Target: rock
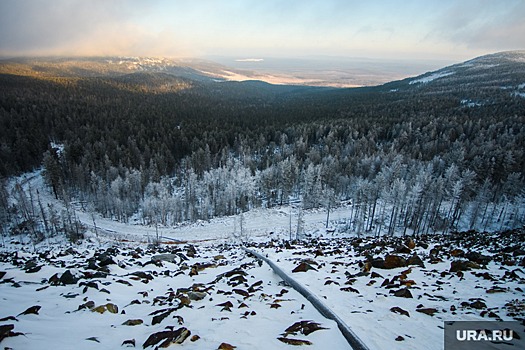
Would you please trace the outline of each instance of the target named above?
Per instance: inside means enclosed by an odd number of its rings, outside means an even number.
[[[187,256],[191,258],[194,258],[197,253],[197,252],[194,246],[193,245],[189,245],[187,248],[186,255]]]
[[[502,293],[507,292],[507,289],[502,288],[497,286],[493,286],[493,287],[487,290],[486,289],[486,293],[491,294],[498,293]]]
[[[187,293],[190,300],[197,301],[204,299],[208,294],[204,292],[195,292],[191,291]]]
[[[2,342],[2,340],[9,337],[13,337],[26,334],[19,332],[13,332],[14,328],[14,324],[8,324],[6,325],[0,325],[0,342]],[[7,347],[6,347],[3,349],[12,349]]]
[[[389,291],[395,295],[393,296],[400,297],[409,298],[413,298],[413,297],[409,289],[407,288],[403,288],[396,291]]]
[[[78,278],[74,277],[70,270],[66,270],[62,275],[59,280],[59,282],[65,285],[70,285],[75,284],[78,282]]]
[[[438,310],[434,308],[419,308],[415,311],[426,314],[430,316],[433,316]]]
[[[413,249],[417,246],[416,245],[414,241],[410,236],[405,242],[405,244],[408,248],[412,250]]]
[[[170,308],[166,309],[163,309],[155,311],[149,314],[149,316],[151,316],[156,315],[152,318],[152,322],[151,324],[153,325],[161,323],[163,320],[173,312],[177,310],[177,308]]]
[[[407,266],[407,262],[403,257],[396,255],[387,255],[385,258],[384,264],[384,268],[386,269],[390,269],[402,267],[406,267]]]
[[[246,298],[247,298],[251,295],[248,292],[242,289],[232,289],[232,293],[233,292]]]
[[[404,337],[400,336],[399,336],[397,337],[396,337],[395,341],[404,341],[405,340]]]
[[[6,272],[4,271],[0,271],[0,279],[4,279],[3,278],[6,274]]]
[[[86,303],[79,305],[77,311],[84,309],[88,309],[90,310],[94,308],[95,307],[95,303],[92,301],[87,301]]]
[[[301,262],[296,268],[292,270],[292,273],[303,272],[307,272],[305,271],[312,270],[317,271],[317,269],[316,269],[309,264],[305,262]]]
[[[41,308],[41,306],[37,305],[30,307],[21,313],[17,315],[17,317],[21,315],[25,315],[34,314],[38,315]]]
[[[100,313],[101,314],[102,314],[107,311],[111,313],[116,314],[118,313],[118,307],[114,304],[110,303],[106,303],[108,304],[98,306],[91,309],[91,311]]]
[[[123,325],[130,326],[134,326],[139,325],[143,323],[143,320],[141,319],[130,319],[121,324]]]
[[[454,249],[450,251],[450,255],[453,257],[464,257],[465,252],[461,249]]]
[[[154,278],[151,274],[141,271],[137,271],[130,274],[131,275],[136,277],[136,278],[149,281],[149,280],[153,280]]]
[[[396,313],[410,317],[409,312],[399,307],[392,307],[390,310],[391,312]]]
[[[200,336],[196,335],[193,335],[190,339],[191,342],[194,342],[200,339]]]
[[[414,265],[419,266],[423,268],[425,268],[424,262],[421,259],[415,252],[408,260],[407,263],[409,265]]]
[[[143,345],[143,348],[146,348],[150,346],[155,346],[161,348],[165,348],[172,344],[180,344],[184,342],[191,334],[191,333],[186,327],[182,327],[174,331],[172,330],[158,332],[150,335]],[[157,346],[158,342],[160,344]]]
[[[121,345],[121,346],[134,347],[136,346],[136,342],[135,339],[131,339],[129,340],[125,340]]]
[[[174,263],[176,262],[176,258],[179,257],[177,254],[160,254],[151,257],[151,261],[155,262],[159,261],[163,261],[167,262]]]
[[[481,254],[482,253],[471,251],[469,251],[469,252],[465,254],[465,259],[466,257],[469,261],[476,262],[474,263],[485,265],[489,263],[492,259],[490,256],[486,256]]]
[[[471,303],[470,302],[470,307],[477,309],[483,309],[487,307],[487,305],[483,302],[479,300],[476,301]]]
[[[5,325],[0,325],[0,338],[12,331],[14,328],[14,324],[9,324]]]
[[[226,302],[219,304],[215,305],[218,306],[222,307],[222,309],[221,311],[225,310],[226,311],[231,311],[232,306],[233,308],[233,303],[232,305],[231,301],[226,301]]]
[[[385,260],[382,258],[374,258],[376,259],[372,259],[370,262],[372,266],[372,267],[382,269],[386,268],[385,267]]]
[[[478,269],[481,267],[477,263],[470,261],[456,260],[451,262],[450,272],[467,271],[471,269]]]
[[[359,291],[356,289],[349,286],[347,287],[343,287],[339,289],[342,291],[347,292],[351,292],[359,294]]]
[[[112,257],[105,255],[103,255],[99,260],[99,265],[100,267],[104,267],[110,265],[116,265],[116,263],[112,258]]]
[[[97,264],[95,259],[90,259],[86,262],[88,262],[88,264],[86,268],[86,269],[91,270],[96,270],[100,267]]]
[[[307,340],[295,339],[283,337],[279,337],[278,340],[286,344],[293,345],[312,345],[312,342],[311,342]]]
[[[383,276],[381,276],[381,275],[374,271],[374,272],[371,273],[371,278],[383,278]]]
[[[396,247],[395,251],[398,253],[405,254],[410,254],[412,250],[405,245],[400,245]]]
[[[327,328],[321,327],[319,323],[313,322],[314,321],[302,320],[304,321],[299,321],[288,327],[285,331],[285,335],[292,334],[294,335],[300,332],[301,334],[308,335],[318,330],[328,329]]]

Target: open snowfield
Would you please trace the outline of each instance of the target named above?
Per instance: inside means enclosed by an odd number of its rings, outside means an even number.
[[[16,349],[99,349],[177,347],[191,349],[288,349],[299,343],[311,349],[348,349],[349,345],[334,322],[322,316],[307,299],[281,280],[266,263],[248,254],[242,249],[244,245],[268,258],[319,298],[345,322],[370,349],[443,349],[443,321],[504,320],[523,320],[525,316],[525,234],[523,229],[491,234],[473,232],[430,236],[377,238],[340,236],[325,230],[326,212],[304,212],[304,231],[312,236],[304,241],[288,242],[291,213],[293,232],[298,222],[292,207],[275,208],[244,213],[242,235],[240,217],[223,218],[174,228],[158,227],[163,243],[158,246],[150,245],[157,233],[155,227],[119,223],[96,216],[77,208],[76,215],[88,228],[86,239],[74,245],[58,237],[50,237],[35,246],[18,236],[5,237],[0,250],[0,339],[2,347]],[[26,179],[23,185],[38,189],[44,201],[61,206],[44,187],[37,173]],[[345,216],[345,207],[331,213],[332,224]]]

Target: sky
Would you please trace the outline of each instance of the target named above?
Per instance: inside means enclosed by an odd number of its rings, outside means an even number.
[[[170,57],[204,57],[214,55],[233,56],[241,58],[325,56],[400,59],[432,59],[463,60],[489,53],[508,50],[525,49],[525,0],[519,0],[250,0],[0,0],[0,56],[79,55],[161,56]]]

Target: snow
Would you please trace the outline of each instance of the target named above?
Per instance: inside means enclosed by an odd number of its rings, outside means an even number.
[[[430,75],[421,77],[421,78],[413,80],[409,82],[410,85],[415,84],[424,83],[422,84],[428,83],[437,79],[449,76],[455,73],[456,72],[450,71],[445,71],[441,72],[437,72],[433,73]]]
[[[294,277],[323,298],[330,308],[337,311],[343,319],[371,349],[399,348],[406,349],[443,349],[443,321],[448,320],[479,321],[488,320],[471,308],[460,308],[461,302],[474,300],[481,297],[487,305],[488,309],[502,306],[509,300],[522,297],[523,293],[515,290],[508,293],[488,294],[484,292],[492,286],[493,282],[479,278],[468,272],[461,278],[452,273],[442,278],[440,272],[450,270],[450,261],[439,262],[423,268],[417,266],[405,267],[389,270],[371,268],[375,272],[383,276],[375,279],[368,276],[357,277],[351,286],[361,293],[344,292],[339,289],[345,286],[346,272],[356,275],[361,271],[357,263],[363,257],[355,256],[355,252],[313,257],[312,250],[298,248],[305,254],[298,254],[298,250],[292,251],[276,251],[272,249],[265,249],[260,252],[266,254],[282,268],[287,271],[292,271],[300,259],[307,257],[318,263],[318,271],[311,270],[303,273],[295,273]],[[380,283],[386,278],[390,279],[409,269],[408,278],[416,283],[411,289],[414,298],[401,298],[391,296]],[[500,278],[504,273],[497,264],[491,263],[487,267],[487,272]],[[433,317],[416,311],[421,303],[426,308],[437,308],[437,312]],[[391,312],[391,307],[399,307],[409,312],[410,317]],[[507,282],[504,286],[510,290],[519,288],[520,282]],[[432,247],[426,249],[415,248],[414,252],[424,257]],[[394,340],[399,334],[406,339],[397,347]],[[450,308],[453,304],[458,310],[452,314]],[[520,270],[522,282],[525,274]],[[338,282],[327,285],[328,280]]]
[[[483,104],[479,102],[473,101],[469,99],[464,99],[460,101],[461,104],[466,106],[470,108],[482,106]]]
[[[95,215],[96,233],[93,224],[93,215],[76,205],[76,217],[88,227],[87,239],[75,246],[61,237],[49,237],[38,245],[20,244],[18,236],[8,237],[0,249],[0,290],[0,326],[14,324],[14,331],[25,334],[2,339],[1,346],[15,349],[34,348],[70,349],[119,349],[124,341],[134,339],[139,348],[149,336],[170,326],[184,327],[201,338],[193,342],[187,338],[181,346],[187,349],[216,349],[223,341],[241,349],[290,349],[289,345],[278,340],[289,326],[301,320],[312,320],[324,328],[307,335],[300,333],[286,337],[311,341],[310,349],[347,349],[348,345],[334,322],[324,317],[300,294],[284,284],[268,265],[245,253],[239,243],[247,241],[252,249],[267,257],[318,297],[346,323],[370,349],[441,349],[443,345],[443,320],[513,320],[505,304],[514,303],[523,311],[516,316],[524,318],[525,302],[523,296],[524,268],[517,265],[524,256],[504,253],[503,248],[516,247],[525,250],[525,240],[517,234],[469,234],[459,240],[447,234],[414,239],[416,244],[407,254],[396,251],[404,241],[401,237],[383,238],[366,237],[358,238],[325,230],[326,212],[322,210],[304,211],[304,229],[314,238],[290,245],[284,243],[290,236],[290,217],[296,229],[298,209],[290,207],[251,210],[243,215],[243,231],[240,232],[240,215],[172,227],[158,227],[165,243],[156,248],[150,245],[156,234],[155,227],[120,223]],[[426,267],[412,265],[390,269],[377,268],[365,269],[367,256],[384,258],[388,253],[407,257],[417,254],[423,261]],[[453,254],[454,249],[476,252],[492,258],[485,266],[460,273],[450,272],[451,261],[467,259]],[[43,201],[61,209],[63,204],[55,199],[44,183],[40,170],[16,180],[27,188],[38,189]],[[115,263],[107,266],[107,275],[91,276],[97,271],[86,268],[90,260],[100,262],[97,258],[110,248],[114,250],[111,257]],[[414,298],[395,297],[390,292],[403,287],[388,288],[382,285],[386,278],[394,284],[404,280],[413,281],[408,288]],[[181,288],[205,290],[206,298],[191,301],[190,307],[178,307],[186,293]],[[62,275],[68,269],[79,279],[75,284],[54,285],[49,281],[54,274]],[[98,306],[113,302],[118,308],[118,313],[105,312],[101,314],[79,306],[89,301]],[[154,324],[151,313],[169,307],[179,308],[158,324]],[[331,212],[332,223],[343,220],[352,208],[350,203]],[[164,253],[181,254],[188,260],[177,257],[174,262],[151,263],[153,257]],[[244,271],[246,280],[237,285],[223,274],[236,269]],[[292,272],[304,259],[316,269],[297,273]],[[35,304],[42,307],[37,314],[19,315]],[[129,319],[140,319],[144,323],[134,326],[122,325]],[[133,276],[137,271],[152,275],[151,281]],[[434,316],[415,311],[423,308],[436,308]],[[479,309],[468,306],[479,298],[486,306]],[[247,291],[259,281],[263,281],[247,295],[238,294],[234,289]],[[41,269],[35,272],[26,272],[31,260]],[[410,317],[390,311],[396,306],[408,312]],[[230,312],[217,305],[230,301],[233,305]],[[190,272],[203,264],[209,265],[195,274]],[[190,244],[195,245],[196,255],[189,255]],[[501,287],[498,293],[487,292],[495,287]],[[91,281],[97,288],[84,286]],[[356,290],[343,291],[346,286]],[[395,341],[400,335],[405,340]],[[17,321],[6,318],[13,315]]]

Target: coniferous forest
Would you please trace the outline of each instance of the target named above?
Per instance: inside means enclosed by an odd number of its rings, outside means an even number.
[[[2,180],[0,207],[4,233],[23,224],[36,236],[43,231],[67,231],[67,221],[44,205],[24,205],[23,197],[33,204],[36,194],[24,192],[18,185],[10,193],[7,185],[10,177],[41,168],[47,185],[56,197],[121,222],[139,218],[142,223],[169,226],[181,223],[239,214],[254,208],[267,208],[294,203],[305,210],[319,208],[327,211],[344,203],[350,207],[342,231],[383,235],[398,233],[422,234],[460,229],[495,230],[522,226],[525,221],[525,65],[522,51],[483,57],[418,77],[374,87],[347,89],[272,85],[256,81],[237,82],[217,81],[188,68],[168,71],[121,72],[103,64],[104,59],[68,60],[13,60],[0,62],[0,173]],[[7,200],[10,196],[18,198],[16,207]]]

